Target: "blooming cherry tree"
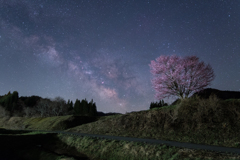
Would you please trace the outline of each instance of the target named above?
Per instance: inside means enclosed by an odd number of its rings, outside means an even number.
[[[185,58],[180,58],[175,55],[171,56],[172,57],[162,55],[155,60],[157,61],[151,61],[150,68],[152,69],[150,72],[157,77],[151,81],[156,92],[155,98],[160,100],[161,99],[172,96],[177,96],[181,99],[188,98],[188,95],[192,92],[197,92],[201,90],[205,87],[209,85],[210,81],[212,81],[215,77],[215,76],[211,67],[209,64],[205,67],[205,65],[203,62],[199,63],[198,60],[200,59],[195,56],[190,56]],[[184,96],[185,93],[185,98]]]

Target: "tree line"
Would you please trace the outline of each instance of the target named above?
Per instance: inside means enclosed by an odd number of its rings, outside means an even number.
[[[161,100],[158,102],[153,103],[155,102],[151,102],[150,107],[150,109],[156,108],[160,108],[166,106],[168,106],[168,104],[163,102],[165,101],[163,100]]]
[[[14,91],[12,94],[9,90],[8,94],[6,94],[2,96],[0,96],[0,116],[10,116],[10,117],[14,116],[23,117],[23,116],[30,117],[42,117],[61,116],[68,115],[89,116],[97,116],[97,108],[95,103],[93,103],[93,99],[89,102],[85,99],[81,101],[77,99],[76,100],[74,104],[73,104],[72,100],[71,102],[69,99],[67,103],[63,98],[59,97],[57,97],[53,99],[46,98],[42,98],[38,96],[24,97],[19,97],[17,91]]]

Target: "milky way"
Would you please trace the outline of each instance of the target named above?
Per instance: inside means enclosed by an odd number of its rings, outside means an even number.
[[[109,0],[101,1],[44,0],[0,0],[0,95],[15,91],[19,91],[19,96],[29,96],[36,95],[46,98],[62,97],[66,100],[86,99],[90,102],[91,98],[96,104],[98,111],[123,113],[149,109],[151,102],[159,101],[154,98],[155,92],[150,81],[154,78],[150,72],[149,64],[158,57],[162,55],[175,55],[183,57],[194,55],[206,64],[210,64],[216,76],[209,87],[221,90],[240,91],[240,51],[239,47],[240,41],[240,1],[222,0],[207,1],[197,0],[193,1],[177,0],[171,1],[161,0],[157,1],[145,0],[138,1],[130,0],[113,1]],[[164,101],[170,104],[178,97],[174,96]]]

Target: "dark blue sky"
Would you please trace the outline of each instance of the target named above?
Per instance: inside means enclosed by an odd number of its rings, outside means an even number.
[[[116,1],[108,0],[82,0],[0,0],[0,95],[4,95],[9,91],[18,91],[20,96],[38,95],[44,98],[52,98],[60,96],[67,100],[86,99],[95,101],[98,111],[123,113],[149,109],[151,102],[159,101],[154,98],[155,93],[150,80],[154,78],[150,72],[149,64],[158,57],[162,55],[175,55],[183,57],[195,55],[206,64],[210,64],[216,76],[209,87],[221,90],[240,91],[240,1],[225,0],[216,0],[208,1],[196,0],[192,1],[186,0],[128,0],[120,0]],[[173,102],[177,97],[163,99],[169,103]]]

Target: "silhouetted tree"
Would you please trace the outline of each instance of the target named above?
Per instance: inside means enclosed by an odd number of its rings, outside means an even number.
[[[58,97],[55,98],[51,103],[50,108],[51,112],[51,116],[54,116],[67,115],[68,110],[68,106],[63,98],[62,98],[58,96]]]
[[[164,106],[168,106],[168,105],[166,102],[165,104],[163,100],[160,100],[159,103],[155,102],[157,103],[151,102],[150,107],[150,109],[155,108],[159,108]]]
[[[30,106],[28,107],[33,107],[37,104],[40,99],[42,99],[42,98],[38,96],[34,96],[34,95],[30,97],[20,97],[20,99],[24,101],[25,105]]]
[[[0,105],[0,117],[10,116],[9,110],[8,112],[5,108],[6,107],[4,107]]]
[[[11,115],[12,105],[13,107],[12,97],[13,96],[9,95],[8,96],[6,100],[6,108],[10,113]]]
[[[35,108],[31,108],[31,107],[26,106],[24,107],[23,108],[23,114],[27,117],[32,117],[36,115],[37,111]]]
[[[74,105],[74,114],[79,115],[81,110],[80,107],[80,102],[77,98]]]
[[[88,115],[89,110],[88,107],[88,103],[86,99],[86,97],[84,101],[83,99],[81,103],[82,110],[81,115]]]
[[[37,107],[35,107],[37,112],[39,112],[41,117],[46,117],[50,116],[50,105],[51,101],[48,99],[41,99],[36,106]]]
[[[97,116],[97,109],[95,103],[90,103],[89,109],[90,108],[89,112],[89,116]]]
[[[17,90],[16,92],[15,90],[12,95],[13,99],[12,97],[13,102],[17,102],[19,97],[18,94]]]
[[[86,99],[86,98],[80,102],[81,101],[77,100],[76,101],[74,105],[74,114],[79,115],[93,116],[97,116],[97,111],[95,103],[93,103],[93,99],[89,104],[88,101]]]
[[[68,114],[72,114],[73,108],[73,102],[68,99],[67,105],[68,105],[67,115]]]

